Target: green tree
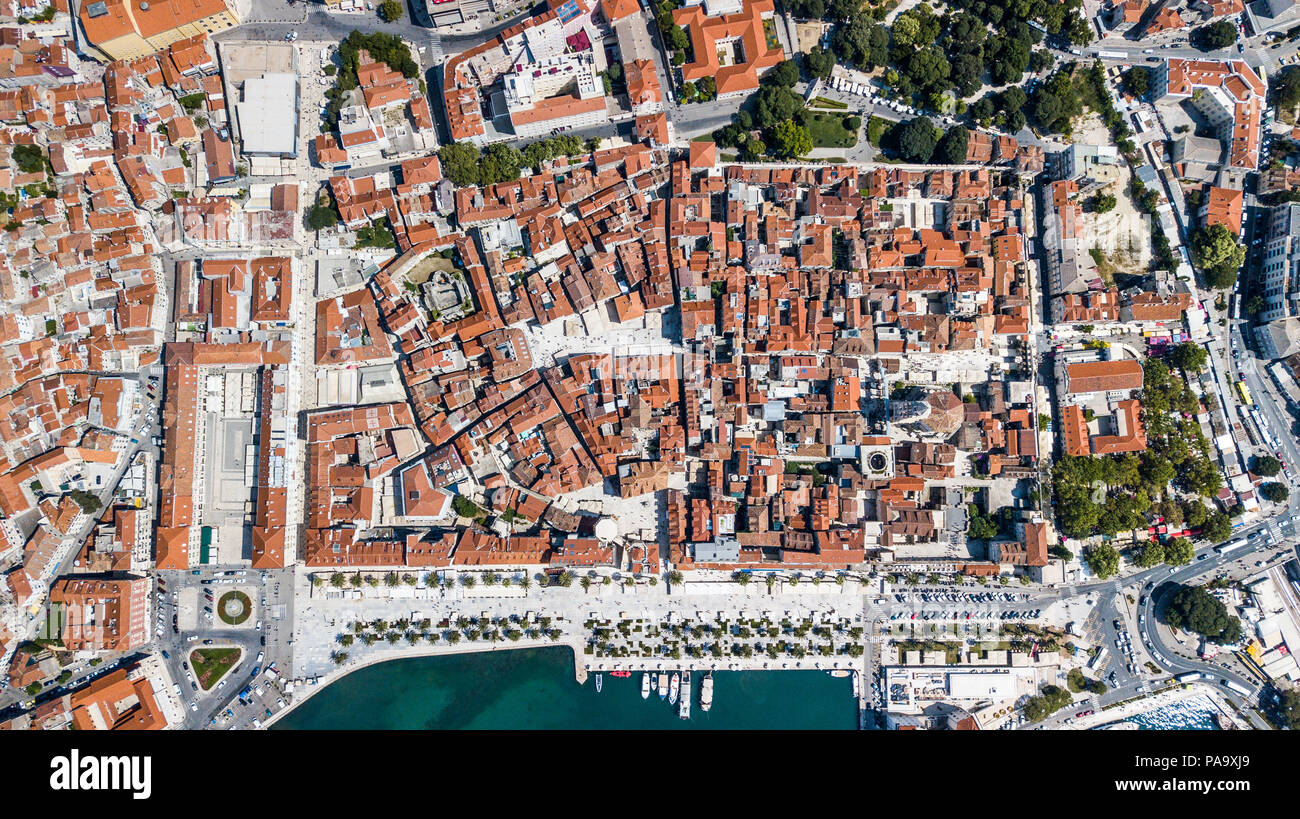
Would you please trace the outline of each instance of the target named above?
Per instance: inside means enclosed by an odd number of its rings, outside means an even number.
[[[1095,196],[1091,201],[1091,207],[1094,212],[1099,214],[1103,214],[1114,210],[1117,205],[1117,200],[1114,195],[1107,193],[1102,193]]]
[[[70,492],[69,496],[86,514],[92,514],[98,511],[102,505],[98,497],[89,491],[77,489]]]
[[[1132,66],[1123,76],[1123,88],[1125,92],[1134,97],[1142,97],[1147,93],[1150,87],[1150,74],[1147,68],[1143,66]]]
[[[799,80],[799,69],[794,60],[785,60],[777,65],[763,78],[763,82],[773,84],[787,88],[792,88]]]
[[[1282,693],[1279,706],[1283,719],[1291,730],[1300,730],[1300,691],[1291,689]]]
[[[815,46],[810,52],[805,55],[805,64],[810,75],[823,79],[830,78],[835,62],[835,54],[833,50],[824,50],[819,46]]]
[[[1190,540],[1186,538],[1173,538],[1165,544],[1165,562],[1175,566],[1188,565],[1194,558],[1194,549]]]
[[[1232,528],[1230,519],[1227,514],[1221,511],[1216,511],[1207,518],[1202,529],[1202,536],[1212,543],[1225,542],[1231,535]]]
[[[324,201],[319,200],[311,206],[307,214],[306,223],[309,228],[316,231],[322,230],[336,225],[340,220],[328,197],[323,197]]]
[[[755,122],[761,129],[774,128],[778,123],[793,119],[796,113],[802,110],[802,100],[785,86],[771,85],[761,87],[755,98]]]
[[[452,183],[458,187],[474,185],[478,185],[479,175],[479,150],[469,143],[451,143],[440,147],[439,152],[439,157],[443,172]]]
[[[1190,40],[1193,45],[1204,50],[1216,50],[1226,48],[1235,43],[1237,39],[1237,30],[1235,25],[1225,20],[1221,20],[1196,29],[1191,33]]]
[[[1270,91],[1273,96],[1274,104],[1281,108],[1292,109],[1300,102],[1300,65],[1286,65],[1270,79]]]
[[[935,153],[936,160],[942,164],[965,164],[969,138],[969,132],[964,125],[957,124],[950,127],[938,143]]]
[[[1262,456],[1256,456],[1251,459],[1251,471],[1260,476],[1265,477],[1273,477],[1279,474],[1281,470],[1281,464],[1279,460],[1271,455],[1266,455]]]
[[[1108,544],[1101,544],[1090,549],[1086,555],[1085,560],[1093,574],[1099,579],[1104,580],[1116,575],[1119,568],[1120,556],[1118,551],[1112,546]]]
[[[1286,485],[1280,482],[1265,482],[1260,488],[1260,494],[1266,499],[1273,502],[1283,502],[1287,500],[1289,496],[1289,491]]]
[[[385,22],[393,22],[401,19],[404,15],[404,9],[401,3],[396,0],[385,0],[378,6],[378,14]]]
[[[929,118],[922,116],[913,119],[896,128],[899,153],[904,161],[918,163],[927,163],[931,160],[938,142],[936,130]]]
[[[1245,259],[1245,250],[1224,224],[1216,224],[1208,228],[1198,228],[1192,238],[1192,255],[1197,265],[1205,272],[1207,284],[1218,289],[1228,289],[1236,280],[1237,273]]]
[[[1164,545],[1158,541],[1152,539],[1137,550],[1134,561],[1135,565],[1140,568],[1150,568],[1164,563],[1166,558]]]
[[[1170,360],[1173,365],[1188,373],[1197,373],[1205,368],[1208,356],[1205,348],[1192,342],[1183,342],[1173,349],[1170,355]]]
[[[42,148],[33,144],[18,144],[12,148],[12,157],[21,172],[25,174],[39,173],[45,169],[45,155]]]
[[[773,131],[773,147],[779,155],[786,157],[799,157],[805,155],[813,149],[813,142],[811,134],[806,127],[798,124],[791,120],[785,120],[777,124]]]
[[[1164,620],[1172,627],[1197,633],[1216,643],[1229,644],[1238,642],[1242,636],[1240,620],[1228,613],[1226,606],[1203,587],[1197,586],[1181,586],[1172,596],[1163,613]]]

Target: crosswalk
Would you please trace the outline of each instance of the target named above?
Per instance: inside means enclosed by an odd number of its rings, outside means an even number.
[[[425,66],[431,66],[440,62],[444,56],[444,52],[440,36],[431,32],[429,39],[425,45],[421,47],[420,62]]]

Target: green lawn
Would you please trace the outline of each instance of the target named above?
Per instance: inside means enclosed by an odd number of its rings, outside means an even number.
[[[811,103],[811,107],[844,110],[848,110],[848,104],[819,96],[813,99]]]
[[[193,671],[202,689],[206,691],[211,689],[238,661],[243,649],[235,648],[203,648],[194,650],[190,655],[189,660]]]
[[[858,138],[855,130],[851,130],[844,124],[848,117],[836,114],[813,113],[809,116],[807,124],[812,136],[814,147],[853,147],[857,142]]]

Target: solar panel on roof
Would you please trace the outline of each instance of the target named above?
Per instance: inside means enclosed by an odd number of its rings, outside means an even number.
[[[89,17],[94,18],[108,14],[106,3],[101,0],[97,0],[97,2],[90,3],[87,7],[87,13]]]

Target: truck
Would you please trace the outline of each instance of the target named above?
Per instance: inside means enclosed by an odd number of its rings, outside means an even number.
[[[1087,665],[1090,670],[1095,670],[1099,668],[1104,664],[1108,651],[1105,647],[1102,647]]]
[[[1231,690],[1244,696],[1248,696],[1251,694],[1251,690],[1237,682],[1224,678],[1222,681],[1223,685]]]

